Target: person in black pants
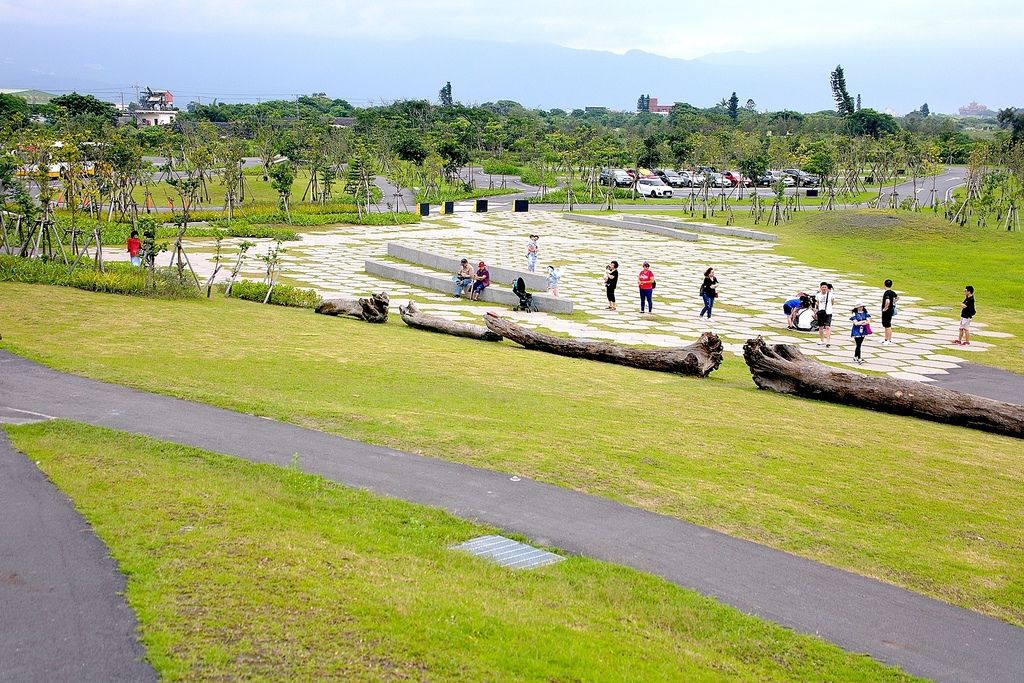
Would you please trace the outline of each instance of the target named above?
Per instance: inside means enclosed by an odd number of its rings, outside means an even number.
[[[892,344],[892,319],[896,312],[896,303],[898,299],[898,295],[892,290],[893,282],[891,279],[887,279],[883,282],[887,290],[883,293],[881,315],[882,323],[884,330],[884,338],[880,345],[887,346]]]
[[[617,285],[619,275],[618,270],[618,261],[611,261],[607,267],[604,279],[608,303],[607,310],[616,310],[616,305],[615,292]]]
[[[712,315],[712,311],[717,292],[718,281],[715,275],[714,269],[709,267],[705,272],[703,282],[700,288],[700,293],[704,305],[700,313],[699,317],[703,317],[706,311],[709,320]]]

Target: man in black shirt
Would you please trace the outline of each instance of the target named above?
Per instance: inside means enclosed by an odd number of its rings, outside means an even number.
[[[882,301],[881,317],[884,330],[884,338],[880,345],[892,345],[892,319],[896,312],[896,302],[898,297],[892,288],[893,284],[892,279],[886,279],[884,283],[886,289],[883,294]]]
[[[970,327],[972,319],[976,313],[974,290],[973,286],[969,285],[965,287],[965,298],[961,305],[961,316],[958,339],[953,344],[965,346],[970,345]]]

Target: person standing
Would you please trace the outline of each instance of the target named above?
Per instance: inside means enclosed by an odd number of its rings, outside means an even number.
[[[529,237],[530,241],[528,241],[526,258],[527,264],[527,271],[531,273],[535,272],[539,250],[538,242],[539,236],[535,234],[531,234]]]
[[[547,281],[547,289],[550,294],[555,297],[558,297],[559,293],[559,287],[560,275],[554,266],[548,266]]]
[[[646,301],[647,307],[647,313],[653,313],[653,291],[656,285],[655,277],[648,262],[644,262],[641,272],[639,273],[638,280],[640,295],[640,300],[641,314],[645,310],[644,305]]]
[[[953,344],[965,346],[970,345],[970,328],[973,317],[976,315],[976,305],[973,286],[967,285],[964,292],[965,297],[961,305],[961,317],[958,338]]]
[[[618,270],[618,262],[613,260],[609,264],[606,268],[606,272],[604,278],[604,282],[606,289],[606,294],[608,302],[607,310],[616,310],[616,305],[615,292],[617,285],[619,275]]]
[[[883,293],[881,315],[882,323],[884,330],[884,338],[880,345],[892,345],[892,319],[896,312],[896,303],[899,297],[892,288],[894,282],[890,279],[886,279],[884,282],[886,289]]]
[[[819,345],[823,344],[830,348],[831,326],[834,301],[833,288],[828,282],[821,282],[819,289],[815,296],[819,337]]]
[[[133,229],[131,232],[126,244],[126,248],[129,254],[131,263],[134,266],[138,267],[142,265],[142,260],[140,253],[142,245],[137,231]]]
[[[859,364],[864,364],[862,353],[862,346],[866,336],[872,334],[870,326],[870,321],[871,317],[864,304],[858,303],[852,310],[852,316],[849,318],[852,323],[851,336],[855,342],[854,361]]]
[[[712,316],[712,311],[715,299],[718,296],[717,291],[718,281],[715,275],[713,268],[709,267],[705,272],[703,282],[700,288],[700,292],[703,302],[703,307],[700,313],[699,317],[703,317],[706,311],[709,321]]]

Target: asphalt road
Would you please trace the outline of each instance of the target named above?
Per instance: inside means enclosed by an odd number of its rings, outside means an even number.
[[[29,459],[12,449],[5,432],[0,429],[0,635],[0,681],[75,681],[105,683],[112,681],[156,681],[156,674],[143,659],[145,652],[135,636],[136,618],[123,599],[125,580],[108,551],[68,500]],[[18,420],[29,416],[10,412],[6,416]]]
[[[296,453],[301,469],[353,487],[448,510],[455,515],[523,534],[541,544],[643,570],[722,601],[743,611],[822,638],[853,652],[864,652],[920,676],[949,681],[1024,681],[1024,629],[883,583],[671,518],[524,478],[360,443],[283,423],[56,372],[0,350],[0,409],[7,407],[129,431],[264,463],[288,466]]]

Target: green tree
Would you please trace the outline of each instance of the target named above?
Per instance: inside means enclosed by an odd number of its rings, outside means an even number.
[[[928,117],[930,114],[930,110],[928,104],[924,102],[921,106],[919,110],[922,117]]]
[[[848,91],[843,68],[838,64],[831,74],[831,86],[834,99],[836,103],[836,110],[842,116],[848,116],[854,113],[854,102]]]
[[[847,119],[848,131],[854,136],[869,136],[877,138],[886,133],[895,135],[899,130],[899,126],[895,119],[890,115],[876,111],[870,108],[865,108],[851,114]]]
[[[728,100],[727,107],[727,114],[734,122],[738,119],[739,107],[738,109],[739,99],[736,92],[734,91]]]
[[[31,115],[31,109],[27,102],[22,98],[15,95],[0,93],[0,129],[7,128],[14,129],[24,127],[28,122]]]
[[[269,173],[271,185],[279,194],[281,206],[285,214],[286,221],[290,224],[289,198],[291,194],[295,175],[290,161],[284,161],[271,166]]]
[[[99,100],[91,95],[83,95],[74,92],[52,99],[49,103],[54,106],[59,113],[69,118],[76,118],[90,116],[97,117],[111,123],[115,122],[117,115],[117,111],[113,104]]]
[[[452,93],[452,87],[450,81],[447,81],[443,87],[439,90],[439,101],[442,107],[452,107],[454,103]]]
[[[637,112],[650,112],[650,96],[642,94],[638,99],[637,104]]]
[[[856,97],[856,110],[859,111],[861,110],[861,94],[857,93],[859,94]]]

